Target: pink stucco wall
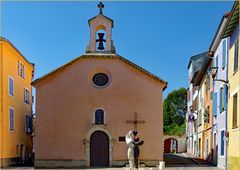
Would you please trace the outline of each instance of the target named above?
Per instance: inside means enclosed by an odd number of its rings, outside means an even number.
[[[133,120],[133,113],[137,111],[139,120],[145,120],[147,123],[138,125],[139,135],[145,141],[144,145],[140,147],[141,151],[140,160],[163,160],[163,138],[162,91],[164,85],[152,79],[141,72],[131,67],[125,63],[117,59],[81,59],[63,70],[40,82],[36,86],[36,113],[35,149],[36,159],[59,159],[86,160],[83,141],[86,137],[93,124],[94,113],[96,109],[101,108],[105,111],[105,128],[111,135],[114,140],[112,160],[127,160],[127,147],[125,142],[118,142],[118,136],[125,136],[128,131],[133,129],[133,124],[127,124],[126,120]],[[101,71],[106,73],[110,76],[111,82],[106,88],[95,88],[91,79],[94,73]]]

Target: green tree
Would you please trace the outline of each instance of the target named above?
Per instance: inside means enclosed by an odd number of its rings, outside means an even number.
[[[183,135],[185,132],[185,114],[187,106],[187,92],[186,88],[181,88],[177,90],[174,90],[170,93],[168,95],[164,101],[163,106],[163,110],[164,134],[169,135]]]

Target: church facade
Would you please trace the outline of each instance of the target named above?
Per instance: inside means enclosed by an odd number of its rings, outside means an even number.
[[[154,75],[116,53],[111,36],[112,35],[113,21],[102,13],[103,4],[99,3],[100,10],[99,15],[89,20],[90,32],[90,41],[85,54],[75,59],[59,68],[32,82],[33,85],[36,89],[36,113],[35,136],[34,150],[35,150],[35,168],[77,167],[102,166],[123,166],[128,163],[127,156],[127,146],[125,140],[125,135],[131,130],[138,130],[140,138],[144,140],[144,144],[140,148],[140,162],[148,166],[152,166],[159,165],[159,162],[163,161],[163,122],[162,95],[163,91],[167,86],[167,82]]]

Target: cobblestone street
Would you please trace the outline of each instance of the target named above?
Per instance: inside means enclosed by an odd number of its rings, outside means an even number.
[[[179,153],[181,154],[164,154],[164,158],[166,166],[165,170],[222,170],[216,167],[215,167],[203,160],[198,159],[193,157],[193,156],[183,153]],[[85,170],[125,170],[129,170],[129,168],[121,167],[116,168],[110,167],[112,168],[88,168]],[[35,168],[31,167],[11,167],[6,169],[19,170],[32,170]],[[158,170],[158,168],[152,167],[142,167],[138,169],[141,170]]]
[[[178,154],[164,154],[164,158],[166,166],[165,170],[166,169],[173,170],[221,170],[218,168],[213,166],[207,162],[203,160],[199,159],[185,153],[182,153]]]

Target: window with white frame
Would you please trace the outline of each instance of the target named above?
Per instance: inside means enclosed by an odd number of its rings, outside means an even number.
[[[9,95],[12,96],[14,96],[14,82],[13,78],[9,76],[8,79],[8,90],[9,88],[8,92],[9,90]]]
[[[14,109],[13,108],[9,108],[9,129],[12,131],[14,131]]]
[[[18,75],[23,78],[25,78],[25,68],[23,63],[19,61],[18,62]]]
[[[24,88],[24,102],[28,104],[30,104],[30,94],[28,89],[26,88]]]

